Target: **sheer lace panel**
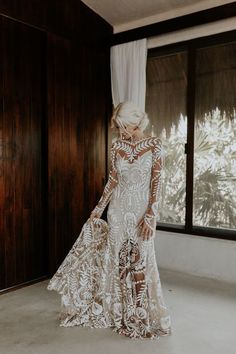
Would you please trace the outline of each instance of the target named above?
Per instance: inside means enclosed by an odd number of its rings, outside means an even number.
[[[132,163],[148,151],[150,151],[153,145],[153,141],[152,143],[153,138],[151,137],[146,137],[144,138],[133,142],[131,141],[118,139],[117,142],[117,148],[118,154],[122,157],[127,159],[129,163]]]
[[[135,142],[125,140],[117,139],[112,145],[110,154],[111,164],[111,168],[109,172],[109,176],[102,195],[97,205],[94,210],[98,213],[100,218],[102,214],[111,197],[113,189],[115,188],[118,183],[118,179],[116,166],[115,162],[118,154],[123,158],[124,158],[131,164],[140,157],[149,151],[152,153],[152,169],[151,174],[150,195],[148,207],[147,212],[145,218],[146,223],[150,226],[150,218],[156,217],[157,213],[159,198],[160,182],[162,166],[162,150],[161,139],[154,137],[146,137]],[[153,229],[153,222],[151,226]]]
[[[110,157],[111,167],[109,173],[108,180],[104,188],[104,190],[100,199],[97,205],[94,209],[95,213],[96,211],[98,215],[100,218],[105,208],[109,201],[110,201],[113,189],[114,189],[118,182],[116,166],[115,167],[116,144],[114,143],[113,142],[110,153]]]
[[[162,143],[160,138],[156,138],[152,141],[154,141],[153,154],[153,158],[151,176],[150,195],[148,208],[147,213],[152,217],[156,217],[157,215],[159,204],[160,199],[161,179],[163,163],[163,156]]]

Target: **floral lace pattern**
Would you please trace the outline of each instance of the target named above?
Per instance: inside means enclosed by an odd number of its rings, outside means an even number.
[[[107,183],[103,193],[95,209],[100,216],[92,220],[88,219],[84,225],[74,245],[48,284],[47,290],[56,290],[62,295],[61,304],[60,325],[67,327],[77,325],[87,326],[99,328],[104,327],[112,327],[114,331],[132,338],[156,338],[171,334],[171,320],[169,311],[164,301],[156,259],[154,244],[155,229],[153,229],[153,236],[148,240],[143,240],[138,223],[144,217],[147,223],[156,218],[158,211],[158,200],[161,182],[162,160],[162,148],[161,139],[154,137],[148,137],[136,142],[125,141],[118,139],[112,144],[111,153],[111,167]],[[108,202],[107,223],[100,218]]]

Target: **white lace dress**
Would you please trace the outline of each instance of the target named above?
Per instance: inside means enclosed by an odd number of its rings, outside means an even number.
[[[131,338],[157,338],[171,334],[171,320],[169,311],[164,301],[155,253],[154,243],[155,229],[153,231],[153,236],[148,240],[143,240],[138,222],[144,217],[146,223],[153,224],[153,219],[156,226],[163,156],[161,140],[156,137],[146,137],[134,142],[118,139],[111,146],[111,166],[108,180],[101,197],[95,209],[98,213],[99,217],[92,220],[88,219],[83,226],[79,236],[66,257],[48,284],[47,289],[57,291],[61,296],[60,326],[68,327],[77,325],[88,326],[95,328],[110,327],[114,330]],[[101,217],[103,211],[108,203],[107,224]]]

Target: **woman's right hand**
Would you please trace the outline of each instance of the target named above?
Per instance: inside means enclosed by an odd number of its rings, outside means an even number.
[[[95,218],[100,218],[100,216],[96,210],[93,210],[90,215],[89,218],[91,220]]]

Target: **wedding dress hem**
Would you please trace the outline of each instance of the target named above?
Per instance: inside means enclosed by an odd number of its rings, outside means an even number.
[[[104,321],[103,325],[96,325],[91,323],[91,319],[89,319],[90,322],[81,322],[81,315],[66,313],[61,312],[59,318],[59,326],[67,328],[68,327],[76,327],[74,326],[83,327],[87,327],[91,329],[100,329],[98,328],[105,329],[110,328],[113,332],[117,333],[122,336],[127,337],[131,339],[153,339],[157,340],[161,337],[164,337],[173,334],[173,327],[165,329],[161,328],[156,328],[151,332],[147,332],[141,336],[137,333],[137,327],[135,326],[130,331],[124,326],[117,327],[110,318],[106,320],[108,321]],[[47,290],[55,291],[56,292],[63,297],[64,294],[63,289],[59,289],[59,283],[57,284],[54,282],[53,286],[52,283],[47,286]],[[64,305],[62,300],[62,307],[66,306]],[[133,327],[130,325],[129,323],[129,327]]]
[[[122,336],[127,337],[134,340],[135,339],[154,339],[156,340],[161,338],[162,337],[168,336],[172,334],[173,333],[173,329],[171,328],[164,330],[160,328],[154,330],[156,331],[152,332],[148,332],[143,336],[137,335],[137,328],[134,327],[133,331],[126,330],[128,329],[123,326],[119,327],[117,327],[112,324],[106,324],[103,326],[97,326],[93,325],[90,323],[80,323],[74,324],[69,322],[66,323],[60,322],[59,326],[67,328],[68,327],[76,327],[74,326],[83,327],[87,327],[91,329],[108,329],[108,328],[112,330],[112,332],[117,333]],[[59,319],[60,321],[60,316]]]

